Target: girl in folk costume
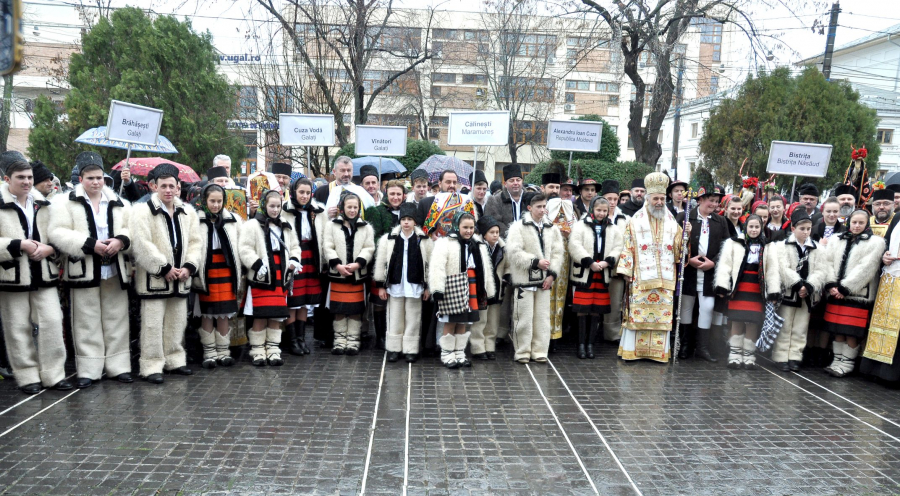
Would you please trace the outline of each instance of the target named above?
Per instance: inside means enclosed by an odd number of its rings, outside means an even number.
[[[399,207],[400,225],[383,235],[377,244],[377,252],[374,270],[374,280],[379,299],[388,303],[387,322],[390,326],[386,339],[387,360],[395,363],[403,352],[408,363],[418,360],[420,340],[422,301],[429,298],[426,277],[433,244],[429,237],[416,226],[417,208],[414,203],[404,202]]]
[[[285,327],[288,337],[288,352],[298,356],[311,353],[305,342],[307,320],[309,311],[322,303],[324,297],[320,282],[321,254],[321,245],[326,219],[323,206],[312,198],[312,182],[306,178],[298,178],[291,184],[289,201],[284,203],[282,215],[287,223],[291,225],[291,235],[298,241],[301,270],[294,278],[292,287],[287,297],[289,315]]]
[[[196,204],[201,236],[201,253],[200,264],[192,282],[192,288],[198,295],[197,300],[202,318],[199,333],[204,354],[202,368],[212,369],[217,365],[230,366],[235,363],[230,354],[230,344],[229,319],[238,312],[238,298],[241,275],[241,263],[238,252],[240,221],[238,217],[224,208],[225,192],[221,186],[210,183],[203,188]]]
[[[281,215],[283,199],[280,192],[268,189],[261,197],[256,215],[241,227],[239,245],[241,263],[247,268],[247,282],[250,287],[244,307],[244,314],[254,317],[252,330],[248,334],[252,364],[258,366],[268,365],[278,366],[283,365],[280,348],[281,334],[280,323],[289,317],[285,288],[290,281],[289,272],[298,273],[301,267],[299,257],[300,251],[296,236],[291,234],[292,227]]]
[[[747,219],[742,220],[743,212],[743,204],[741,198],[734,195],[726,195],[722,202],[724,211],[723,214],[727,221],[729,233],[731,238],[744,238],[743,225]]]
[[[823,203],[821,208],[822,214],[822,220],[813,226],[811,235],[814,241],[818,242],[823,246],[827,246],[828,239],[837,234],[844,232],[845,226],[840,221],[840,204],[836,197],[829,197]]]
[[[572,303],[574,312],[578,315],[579,327],[577,355],[579,359],[594,358],[593,344],[602,321],[601,315],[611,312],[609,287],[610,273],[620,255],[623,244],[622,232],[609,221],[608,214],[611,209],[609,202],[603,197],[595,197],[591,202],[587,216],[573,227],[568,243],[568,252],[571,258],[570,279],[574,289]]]
[[[782,371],[799,371],[807,338],[811,309],[817,302],[824,286],[829,270],[827,256],[823,248],[810,237],[812,221],[805,208],[796,208],[791,217],[793,231],[784,242],[772,243],[773,265],[777,264],[778,272],[770,277],[770,292],[781,293],[782,298],[778,313],[784,320],[784,324],[774,343],[772,358]]]
[[[365,286],[370,276],[370,266],[375,252],[374,233],[372,226],[360,218],[361,199],[354,193],[346,193],[338,202],[338,214],[325,226],[323,234],[323,255],[328,265],[328,276],[330,280],[326,306],[335,317],[334,328],[334,341],[332,355],[358,355],[360,343],[361,317],[366,307],[366,295]]]
[[[471,326],[471,335],[470,340],[472,357],[481,360],[495,360],[496,338],[502,310],[502,303],[505,283],[509,269],[509,260],[505,250],[505,244],[500,235],[500,223],[492,217],[486,216],[478,220],[477,227],[481,237],[486,246],[491,262],[492,272],[488,275],[494,279],[494,284],[497,289],[495,298],[488,299],[486,308],[479,310],[479,320]]]
[[[767,287],[771,288],[769,273],[778,270],[777,265],[769,264],[765,257],[769,256],[769,250],[765,249],[766,241],[763,231],[763,222],[759,216],[751,214],[746,221],[740,235],[736,235],[725,241],[716,264],[715,281],[715,292],[718,297],[728,296],[728,319],[731,324],[729,343],[728,367],[752,369],[756,367],[755,357],[757,337],[764,318],[764,298]],[[771,299],[777,298],[778,289],[772,289]]]
[[[810,323],[807,334],[807,347],[804,351],[803,365],[820,368],[827,366],[832,360],[830,342],[831,334],[825,331],[824,312],[826,302],[820,297],[818,303],[813,306],[810,317]],[[823,202],[821,209],[823,218],[813,225],[811,237],[820,247],[820,251],[824,252],[830,239],[845,231],[845,226],[840,221],[840,204],[835,197],[830,197]]]
[[[833,350],[835,359],[825,370],[834,376],[842,377],[852,372],[859,349],[859,341],[866,337],[867,326],[878,283],[877,275],[885,248],[885,240],[873,234],[869,225],[869,214],[864,210],[855,210],[847,220],[847,231],[829,240],[827,248],[829,271],[825,288],[827,296],[824,319],[827,331],[834,336]]]
[[[442,363],[449,368],[472,366],[464,354],[470,335],[465,326],[480,321],[479,310],[483,308],[488,300],[497,298],[497,289],[491,270],[490,258],[486,245],[474,238],[476,220],[473,215],[459,210],[454,216],[450,234],[437,240],[432,253],[428,279],[433,298],[438,303],[438,321],[444,323],[439,343]]]
[[[790,221],[785,218],[785,212],[786,206],[784,198],[779,195],[772,195],[768,201],[768,206],[769,216],[768,223],[765,229],[766,238],[770,241],[780,241],[786,239],[789,233]]]

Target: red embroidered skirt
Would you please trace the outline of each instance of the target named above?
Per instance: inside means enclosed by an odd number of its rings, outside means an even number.
[[[253,317],[258,318],[269,318],[274,319],[287,318],[289,315],[285,291],[281,283],[283,279],[281,267],[282,253],[279,251],[274,254],[274,260],[275,266],[268,269],[273,272],[274,281],[276,281],[276,289],[268,289],[251,287]]]
[[[198,293],[199,302],[202,315],[211,316],[223,316],[236,313],[238,309],[236,290],[233,283],[234,275],[234,269],[228,266],[222,249],[212,251],[211,263],[206,269],[206,278],[209,294]]]
[[[869,319],[871,311],[870,304],[861,302],[844,299],[839,300],[829,297],[825,306],[825,330],[830,333],[837,335],[842,335],[860,338],[866,337]]]
[[[575,287],[572,299],[572,310],[577,314],[606,314],[611,312],[610,298],[608,287],[603,280],[603,272],[591,272],[589,287]]]
[[[301,263],[302,267],[301,272],[295,275],[292,292],[287,298],[288,308],[297,308],[308,305],[319,305],[322,301],[322,290],[320,281],[318,268],[314,265],[313,248],[311,240],[305,240],[300,243],[301,249]]]
[[[728,303],[728,320],[733,321],[755,323],[761,324],[764,318],[764,301],[761,291],[759,272],[759,264],[748,264],[745,269],[739,276],[737,287]]]

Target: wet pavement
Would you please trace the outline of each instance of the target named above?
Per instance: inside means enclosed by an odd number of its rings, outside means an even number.
[[[235,367],[195,371],[194,377],[168,376],[162,387],[139,381],[130,385],[105,380],[88,389],[67,392],[45,391],[31,398],[18,392],[11,381],[0,381],[0,494],[392,494],[601,494],[605,495],[732,494],[900,494],[900,393],[855,377],[834,380],[820,371],[778,372],[763,358],[764,369],[748,373],[694,360],[671,366],[647,362],[625,363],[615,358],[615,348],[604,344],[597,360],[577,360],[569,348],[551,356],[551,364],[516,365],[508,348],[499,351],[497,362],[476,362],[471,369],[446,370],[433,358],[413,364],[385,362],[383,353],[368,350],[358,357],[332,356],[320,348],[304,358],[287,356],[285,367],[254,368],[245,358]]]

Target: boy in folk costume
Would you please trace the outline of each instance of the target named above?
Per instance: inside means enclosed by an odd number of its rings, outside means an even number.
[[[172,164],[161,164],[155,168],[156,191],[146,202],[133,205],[129,225],[136,264],[135,289],[141,301],[140,376],[149,382],[160,385],[164,382],[162,371],[188,376],[193,373],[186,365],[186,356],[183,346],[184,332],[187,322],[187,310],[184,299],[190,294],[190,279],[200,265],[202,243],[197,215],[193,208],[178,199],[178,169]]]
[[[4,171],[4,182],[0,187],[0,248],[0,313],[3,319],[3,330],[10,366],[20,389],[27,394],[38,394],[43,387],[69,391],[73,387],[65,378],[66,351],[63,340],[62,315],[57,289],[59,274],[56,249],[48,243],[50,212],[49,203],[32,185],[33,175],[31,166],[19,152],[4,152],[0,157],[0,166]],[[36,347],[33,334],[34,324],[39,327]]]
[[[231,340],[229,321],[239,311],[238,300],[242,278],[240,258],[238,253],[240,217],[225,209],[225,189],[211,182],[203,188],[196,203],[200,231],[201,247],[200,265],[192,281],[192,288],[196,294],[201,317],[200,339],[204,352],[202,368],[212,369],[218,365],[231,366],[235,363],[229,348]]]
[[[465,327],[480,320],[479,311],[489,299],[496,299],[498,291],[491,273],[490,261],[486,245],[475,238],[475,217],[471,214],[459,209],[454,216],[449,234],[435,242],[428,274],[429,287],[438,307],[438,321],[444,323],[439,341],[442,363],[449,368],[472,366],[464,353],[470,336]]]
[[[389,326],[386,342],[387,361],[396,362],[402,352],[408,363],[418,360],[420,339],[422,301],[429,298],[427,287],[428,262],[431,258],[433,243],[425,233],[416,226],[417,209],[415,204],[405,201],[400,207],[400,224],[382,237],[378,242],[374,273],[376,291],[381,300],[387,300],[387,322]]]
[[[560,199],[558,195],[560,189],[561,175],[561,169],[551,167],[549,172],[542,175],[542,191],[547,198],[547,219],[559,228],[565,242],[578,218],[573,203]],[[563,337],[563,323],[568,295],[569,281],[569,266],[568,253],[564,251],[564,257],[561,272],[551,288],[550,308],[551,324],[550,351],[555,351],[555,343]]]
[[[827,278],[829,270],[829,261],[825,249],[811,238],[812,220],[805,208],[798,208],[792,213],[791,223],[794,232],[784,241],[770,244],[767,250],[771,251],[771,256],[766,259],[773,270],[766,271],[768,293],[782,293],[782,299],[778,314],[786,320],[773,346],[772,359],[782,371],[799,371],[807,338],[811,309],[818,301]]]
[[[301,271],[294,276],[293,287],[287,298],[290,315],[285,326],[288,334],[288,352],[294,355],[302,355],[311,353],[305,342],[307,320],[309,312],[320,305],[324,300],[324,294],[320,283],[322,240],[327,217],[324,213],[324,207],[312,198],[312,182],[305,178],[298,178],[292,184],[290,190],[291,199],[284,203],[282,214],[286,222],[292,226],[291,233],[297,240],[300,251]]]
[[[132,383],[128,317],[128,289],[132,267],[125,255],[131,244],[128,226],[131,205],[105,185],[102,158],[94,152],[83,152],[75,159],[79,167],[80,183],[69,193],[60,195],[51,208],[50,240],[62,253],[63,285],[70,289],[70,302],[73,343],[76,354],[77,386],[83,388],[100,379],[104,369],[109,377],[127,383]]]
[[[505,243],[500,236],[500,223],[491,217],[486,216],[479,219],[477,223],[477,229],[483,242],[486,246],[491,263],[492,271],[487,275],[493,279],[497,297],[487,300],[487,308],[479,309],[479,320],[472,325],[470,338],[472,357],[481,360],[495,360],[496,340],[502,309],[503,296],[509,270],[509,258],[505,249]]]
[[[715,292],[718,297],[728,297],[728,316],[731,327],[729,342],[728,368],[752,369],[756,367],[755,355],[757,338],[765,316],[765,299],[775,300],[782,289],[778,285],[779,259],[772,260],[772,250],[766,246],[762,220],[759,216],[751,214],[745,222],[739,233],[725,241],[717,259],[715,274]]]
[[[515,349],[515,360],[522,364],[533,360],[539,363],[546,363],[550,334],[550,290],[561,269],[565,247],[560,231],[546,216],[546,196],[539,194],[526,194],[522,202],[529,209],[520,220],[511,225],[507,237],[507,251],[510,257],[510,267],[511,283],[514,288],[512,296],[514,332],[512,338]]]
[[[248,332],[252,365],[261,366],[268,364],[274,366],[283,366],[280,347],[282,332],[279,325],[289,316],[285,289],[290,279],[290,274],[300,272],[299,246],[296,237],[291,234],[292,227],[281,215],[283,196],[279,191],[268,190],[261,196],[257,214],[240,228],[239,251],[241,263],[248,268],[247,275],[248,290],[243,313],[254,317],[252,330]]]
[[[360,218],[361,199],[353,193],[346,193],[338,202],[338,215],[325,225],[323,236],[323,258],[327,263],[330,282],[327,297],[327,307],[335,317],[334,328],[334,343],[332,355],[357,355],[360,347],[361,318],[366,308],[366,284],[370,276],[375,247],[373,227]]]
[[[589,207],[588,215],[574,226],[568,241],[568,249],[571,260],[571,267],[569,272],[574,289],[572,301],[573,310],[578,316],[579,326],[577,356],[581,359],[588,358],[595,358],[593,347],[597,332],[602,325],[602,316],[610,312],[611,307],[609,287],[610,277],[623,246],[622,231],[611,222],[607,215],[613,208],[605,198],[598,196],[593,199]]]
[[[878,276],[886,246],[884,238],[874,235],[869,226],[869,214],[864,210],[856,210],[847,218],[847,230],[829,240],[826,251],[829,268],[825,286],[827,297],[825,311],[825,330],[834,336],[833,349],[835,358],[825,370],[834,377],[844,377],[852,372],[859,352],[859,342],[866,338],[868,321],[876,295]]]

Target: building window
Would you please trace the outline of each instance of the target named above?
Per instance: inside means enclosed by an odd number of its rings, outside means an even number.
[[[431,89],[431,96],[436,98],[441,96],[441,92],[442,88],[441,86],[432,86]]]
[[[257,117],[257,95],[256,88],[252,86],[242,86],[237,89],[238,96],[237,107],[237,118],[241,120],[255,120]]]
[[[597,82],[595,85],[595,91],[608,92],[614,92],[619,93],[619,83],[607,82]]]
[[[718,91],[719,77],[717,76],[711,76],[710,79],[710,93],[717,93]]]
[[[445,116],[432,116],[430,119],[430,126],[438,126],[447,127],[449,124],[449,117]]]
[[[566,92],[565,95],[565,102],[568,103],[573,103],[575,100],[575,94],[570,92]]]
[[[429,128],[429,138],[432,139],[439,139],[440,137],[440,129],[431,127],[433,128]]]
[[[545,143],[546,141],[547,122],[531,121],[519,121],[515,123],[515,134],[514,138],[516,144],[537,143]]]
[[[611,106],[618,106],[619,104],[619,95],[610,95],[608,98],[608,105]]]
[[[487,79],[486,75],[480,74],[463,74],[463,84],[487,84]]]
[[[294,111],[293,99],[289,87],[279,86],[266,88],[265,106],[266,114],[266,119],[271,120],[277,119],[280,113],[286,113]]]
[[[692,138],[696,138],[698,137],[699,125],[698,123],[692,123],[691,126],[691,136]]]
[[[440,73],[436,72],[432,74],[432,82],[448,83],[452,84],[456,84],[456,74],[450,73]]]
[[[889,129],[878,129],[876,137],[877,141],[882,144],[891,144],[892,140],[893,130]]]
[[[566,84],[567,89],[571,89],[582,90],[586,91],[590,89],[590,81],[582,81],[568,80]]]
[[[506,41],[508,51],[513,52],[516,56],[535,57],[539,56],[544,57],[552,55],[556,48],[557,37],[554,35],[547,35],[529,34],[525,35],[517,34],[507,34]]]

